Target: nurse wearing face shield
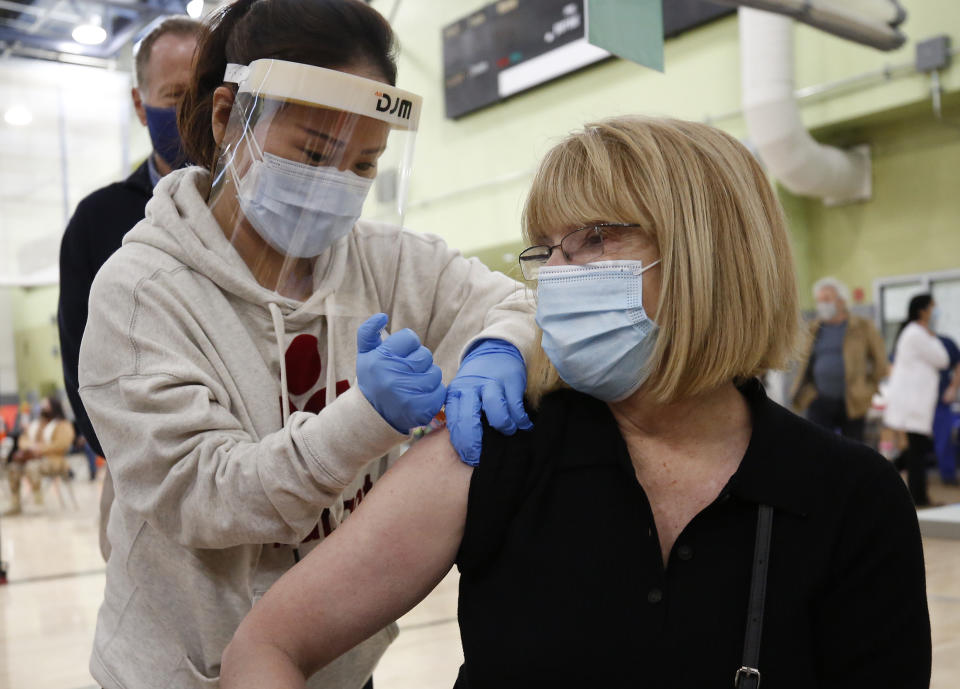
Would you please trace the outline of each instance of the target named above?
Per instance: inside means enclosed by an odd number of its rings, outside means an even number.
[[[202,165],[174,172],[158,185],[145,216],[96,277],[80,359],[80,393],[109,459],[117,495],[107,531],[113,548],[90,668],[102,687],[216,687],[221,653],[242,618],[271,584],[354,511],[415,427],[429,423],[443,406],[461,459],[474,463],[480,452],[480,414],[506,434],[530,425],[521,402],[526,379],[523,355],[534,343],[532,306],[518,284],[451,250],[439,238],[400,229],[421,106],[420,97],[396,88],[392,32],[384,19],[360,0],[241,0],[215,13],[199,43],[191,87],[180,107],[179,124],[187,154]],[[397,632],[392,623],[329,666],[308,686],[358,689],[366,684],[378,659]],[[369,192],[379,177],[396,183],[392,203],[376,203]]]

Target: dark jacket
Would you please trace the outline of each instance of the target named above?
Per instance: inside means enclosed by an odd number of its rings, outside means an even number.
[[[96,453],[103,456],[103,452],[78,393],[78,370],[79,352],[88,314],[88,301],[91,285],[98,270],[121,245],[123,237],[134,225],[144,218],[146,204],[154,192],[146,160],[124,181],[112,184],[95,191],[80,201],[63,235],[60,252],[60,290],[58,310],[59,333],[65,386],[79,429]]]
[[[618,427],[606,404],[567,389],[545,397],[531,431],[505,437],[488,430],[483,437],[483,455],[471,481],[465,530],[457,560],[460,571],[459,619],[465,660],[456,689],[506,689],[536,687],[703,689],[731,687],[742,657],[759,504],[771,505],[774,513],[759,668],[766,689],[927,689],[931,677],[931,644],[921,540],[914,508],[901,478],[890,463],[865,446],[827,432],[770,401],[756,380],[742,387],[754,420],[751,440],[740,465],[720,494],[681,531],[664,567],[656,524]]]

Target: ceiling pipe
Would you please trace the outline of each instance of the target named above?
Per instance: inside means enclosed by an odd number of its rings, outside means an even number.
[[[830,205],[866,200],[871,196],[871,168],[869,148],[865,146],[844,150],[821,144],[813,139],[802,123],[797,102],[794,95],[794,21],[788,17],[752,9],[740,7],[739,18],[743,111],[749,138],[767,169],[781,184],[794,194],[819,197]]]
[[[897,0],[710,0],[716,3],[757,9],[785,15],[836,36],[885,51],[895,50],[906,42],[906,37],[899,29],[908,16]]]

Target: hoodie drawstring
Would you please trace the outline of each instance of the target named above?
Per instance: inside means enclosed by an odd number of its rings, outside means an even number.
[[[324,309],[326,313],[327,337],[327,363],[326,396],[325,404],[328,406],[337,399],[336,380],[335,345],[332,313],[333,305],[333,293],[324,298]]]
[[[282,312],[277,304],[270,302],[268,306],[272,319],[278,351],[280,370],[281,384],[282,418],[283,426],[286,426],[290,413],[290,408],[284,347],[285,329]],[[332,315],[333,301],[333,295],[331,294],[324,299],[325,309],[327,316],[327,358],[326,367],[327,371],[326,382],[326,405],[333,403],[337,399],[336,380],[335,341]]]
[[[268,306],[272,319],[275,337],[277,341],[281,379],[282,424],[286,427],[290,412],[289,394],[287,384],[287,376],[284,345],[285,335],[285,327],[282,312],[277,304],[270,302]],[[292,546],[294,564],[299,563],[301,558],[298,546]]]
[[[282,419],[282,423],[285,428],[290,414],[289,394],[287,384],[287,374],[285,362],[285,352],[284,348],[285,330],[282,312],[277,304],[270,302],[268,306],[272,319],[278,349],[281,381]]]

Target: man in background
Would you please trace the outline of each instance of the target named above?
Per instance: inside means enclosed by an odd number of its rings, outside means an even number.
[[[806,415],[810,421],[863,443],[865,418],[880,381],[888,375],[889,367],[883,340],[872,321],[849,313],[850,291],[841,281],[828,277],[818,281],[813,287],[817,316],[811,326],[811,333],[792,397],[795,407]]]
[[[202,24],[185,16],[165,19],[141,41],[135,57],[136,87],[132,89],[132,100],[139,120],[149,131],[153,150],[146,160],[125,180],[94,191],[80,202],[64,233],[60,253],[60,289],[58,313],[59,332],[66,392],[75,414],[77,427],[93,450],[100,456],[104,454],[78,394],[78,363],[80,346],[88,315],[88,300],[92,282],[99,269],[120,246],[124,235],[145,216],[145,205],[152,195],[154,187],[162,177],[186,163],[176,126],[176,107],[190,80],[192,61]],[[113,495],[112,484],[107,476],[101,500],[101,550],[106,560],[110,551],[105,539],[106,520]]]

